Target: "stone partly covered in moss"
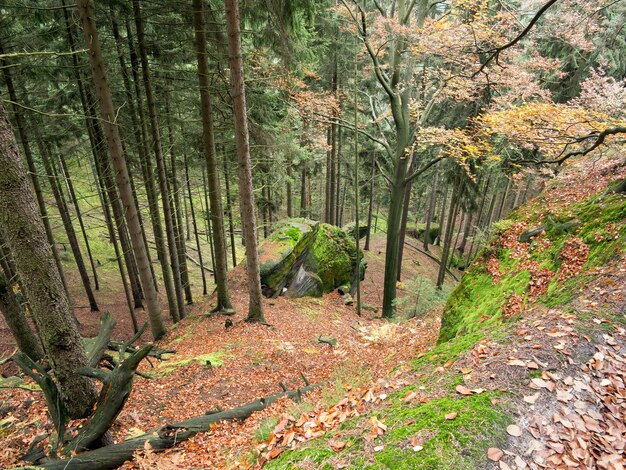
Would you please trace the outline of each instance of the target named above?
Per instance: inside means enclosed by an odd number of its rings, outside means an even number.
[[[312,272],[305,270],[301,264],[295,276],[291,282],[286,293],[287,297],[295,298],[308,296],[313,297],[321,297],[323,294],[323,285],[319,276]]]
[[[314,221],[298,218],[300,219],[287,219],[277,223],[275,231],[266,239],[262,243],[259,248],[260,273],[264,294],[269,297],[277,296],[281,291],[295,275],[297,271],[296,265],[301,263],[303,254],[309,253],[316,236],[319,223]]]
[[[354,221],[347,224],[342,228],[344,232],[345,232],[351,237],[354,239],[356,233],[355,229],[355,225]],[[367,233],[367,227],[368,227],[367,223],[362,223],[360,224],[359,225],[359,239],[361,239],[365,237]]]
[[[278,223],[275,231],[261,245],[259,251],[261,266],[261,279],[264,295],[274,297],[281,294],[286,287],[286,295],[290,297],[318,296],[331,291],[342,285],[354,285],[358,271],[362,280],[367,266],[361,257],[360,270],[356,270],[356,244],[353,238],[343,230],[337,227],[304,219],[287,219]]]
[[[418,223],[413,229],[409,230],[409,233],[412,237],[422,241],[424,241],[424,236],[426,229],[426,224]],[[429,243],[435,240],[439,233],[439,225],[435,223],[431,223],[430,228],[430,234]]]
[[[307,259],[307,264],[311,270],[317,273],[322,280],[324,292],[329,292],[336,288],[346,284],[351,285],[356,277],[356,241],[342,229],[328,224],[320,224],[315,241]],[[364,273],[364,267],[362,267],[362,276]]]

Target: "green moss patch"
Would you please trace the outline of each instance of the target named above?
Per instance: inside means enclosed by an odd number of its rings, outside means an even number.
[[[215,352],[192,357],[186,358],[176,361],[165,361],[160,363],[156,370],[158,375],[163,377],[171,374],[177,369],[185,366],[193,362],[196,362],[204,365],[208,367],[214,367],[223,365],[224,358],[228,357],[232,357],[231,355],[220,351]]]
[[[320,224],[314,243],[309,255],[308,263],[312,271],[316,272],[322,281],[324,292],[329,292],[338,286],[351,283],[353,268],[356,262],[356,243],[349,235],[340,228],[327,224]]]

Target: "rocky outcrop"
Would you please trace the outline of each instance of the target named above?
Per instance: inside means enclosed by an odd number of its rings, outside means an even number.
[[[320,296],[346,284],[353,286],[358,272],[363,279],[366,265],[362,260],[360,269],[356,269],[356,244],[353,237],[338,227],[301,218],[299,219],[287,219],[278,223],[273,233],[260,245],[259,252],[261,264],[261,282],[265,296],[272,297],[284,294],[290,297]]]

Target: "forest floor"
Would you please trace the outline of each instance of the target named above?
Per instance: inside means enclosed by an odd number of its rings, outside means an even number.
[[[332,379],[299,403],[284,398],[241,423],[223,422],[162,453],[147,448],[137,452],[125,469],[291,468],[452,469],[493,469],[594,468],[617,470],[626,468],[626,248],[626,196],[606,192],[607,185],[626,176],[625,159],[617,158],[600,163],[589,159],[560,173],[543,194],[495,226],[495,233],[448,300],[445,310],[438,308],[421,317],[388,322],[367,309],[361,318],[335,292],[318,299],[265,299],[267,326],[244,323],[247,295],[243,267],[230,271],[230,282],[235,308],[234,326],[226,328],[224,317],[206,315],[212,306],[210,297],[189,307],[189,317],[172,328],[159,347],[177,349],[165,362],[143,363],[140,370],[153,378],[137,377],[131,397],[112,430],[117,441],[220,408],[228,409],[281,391],[281,384],[292,390],[304,385],[301,373],[313,384]],[[0,466],[15,465],[36,436],[51,429],[41,394],[28,390],[0,391]],[[363,286],[363,304],[379,307],[382,299],[384,235],[378,234],[367,257],[369,266]],[[437,263],[409,248],[400,291],[410,301],[415,278],[433,278]],[[519,242],[519,234],[548,220],[567,221],[575,218],[580,223],[572,232],[549,228],[530,243]],[[321,335],[336,339],[336,346],[317,341]]]
[[[366,309],[359,318],[353,306],[346,306],[341,296],[334,291],[321,298],[284,299],[265,299],[265,312],[269,327],[243,322],[247,305],[246,272],[242,264],[228,274],[231,294],[237,315],[229,318],[235,325],[225,329],[225,317],[206,314],[212,309],[212,296],[207,297],[188,306],[188,317],[177,325],[169,325],[170,331],[157,346],[177,350],[164,361],[144,362],[139,369],[153,378],[136,377],[132,394],[113,429],[115,440],[122,440],[164,424],[182,420],[219,408],[228,409],[281,391],[280,383],[292,389],[304,386],[301,374],[311,383],[319,383],[332,378],[332,383],[313,393],[297,406],[291,400],[282,400],[240,424],[226,423],[215,426],[211,433],[200,435],[163,454],[139,453],[137,462],[127,467],[153,468],[158,460],[160,468],[229,468],[249,464],[251,457],[281,413],[329,406],[342,398],[349,387],[364,386],[383,379],[395,368],[433,346],[437,337],[441,308],[434,310],[423,318],[391,323],[380,319],[380,314]],[[0,390],[0,466],[15,465],[36,436],[49,429],[50,424],[41,392],[26,390]],[[373,237],[370,252],[365,251],[368,267],[362,286],[362,303],[379,309],[382,303],[385,236],[380,232]],[[98,296],[102,310],[110,310],[117,322],[113,338],[126,339],[133,335],[123,296],[111,289],[105,278]],[[403,276],[407,279],[436,276],[438,264],[408,246],[405,253]],[[80,292],[75,292],[73,297],[79,301],[75,310],[84,337],[97,335],[99,315],[80,305]],[[9,332],[2,327],[2,354],[10,353],[13,349]],[[337,340],[335,346],[317,341],[323,335]],[[2,371],[5,375],[15,372],[9,362]],[[400,295],[412,287],[399,283]],[[138,311],[140,322],[145,321],[145,313]],[[70,272],[70,285],[79,287],[72,279],[74,273]]]

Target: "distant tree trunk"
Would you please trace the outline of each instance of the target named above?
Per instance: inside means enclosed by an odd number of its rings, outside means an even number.
[[[33,186],[45,232],[52,251],[54,260],[57,265],[63,285],[67,293],[67,284],[62,265],[51,228],[47,210],[39,181],[38,172],[34,162],[29,140],[26,131],[26,125],[21,110],[17,105],[13,105],[14,113],[19,135],[27,162],[30,179]],[[11,71],[7,59],[0,59],[0,63],[10,99],[15,103],[19,103],[12,79]],[[0,40],[0,55],[5,53]]]
[[[99,311],[99,309],[94,295],[81,251],[62,190],[62,188],[59,183],[59,178],[53,163],[50,158],[47,147],[40,141],[39,146],[41,156],[48,178],[62,221],[81,279],[90,307],[91,311]]]
[[[162,318],[156,290],[147,255],[148,248],[145,244],[131,185],[125,158],[123,152],[118,128],[113,121],[116,114],[106,76],[104,62],[102,57],[98,35],[95,23],[93,6],[91,0],[79,0],[78,7],[85,40],[90,52],[89,59],[92,73],[100,106],[102,121],[110,152],[123,209],[140,275],[142,287],[145,295],[153,338],[160,339],[165,333],[165,326]]]
[[[263,226],[263,237],[268,239],[269,233],[270,217],[269,213],[270,211],[269,207],[270,203],[270,198],[269,189],[266,178],[262,178],[264,179],[262,189],[262,205],[261,209]],[[263,176],[267,177],[267,173]]]
[[[212,264],[211,264],[213,271],[212,276],[215,281],[215,259],[213,243],[213,237],[212,232],[210,210],[211,212],[208,194],[206,176],[205,163],[201,166],[202,170],[203,190],[205,204],[204,219],[207,243],[209,244],[211,260]],[[228,196],[228,190],[227,193]]]
[[[287,214],[288,218],[293,218],[293,201],[292,178],[292,165],[290,161],[287,164],[287,177],[288,175],[286,187],[287,210]]]
[[[485,228],[489,228],[492,224],[493,223],[492,218],[497,197],[498,193],[497,192],[497,188],[494,188],[494,192],[492,195],[488,211],[486,215],[486,218],[484,226]]]
[[[496,222],[497,221],[501,219],[503,214],[503,210],[505,206],[505,203],[509,193],[509,190],[511,185],[511,181],[508,177],[506,181],[506,183],[505,190],[502,196],[496,218]]]
[[[60,394],[70,416],[74,418],[86,417],[91,411],[96,399],[97,390],[94,383],[89,379],[77,373],[77,369],[87,365],[87,357],[71,311],[70,305],[41,220],[36,201],[28,182],[12,129],[5,115],[3,104],[0,100],[0,186],[0,229],[10,251],[23,286],[45,350],[56,378]]]
[[[235,139],[239,163],[239,191],[242,222],[244,230],[249,297],[249,308],[246,320],[249,321],[265,323],[262,301],[262,295],[260,279],[260,270],[256,234],[256,221],[250,157],[249,140],[243,65],[241,48],[240,21],[238,0],[225,0],[228,37],[229,60],[231,76],[231,84],[235,123]]]
[[[214,311],[230,314],[234,312],[230,298],[227,276],[228,265],[223,218],[222,200],[212,114],[212,105],[210,93],[209,72],[206,44],[206,39],[204,15],[204,0],[193,0],[193,16],[198,67],[198,79],[201,102],[201,113],[203,132],[204,155],[206,163],[210,204],[210,214],[211,218],[215,261],[214,272],[217,289],[217,304]]]
[[[175,323],[185,317],[185,311],[182,288],[180,277],[180,266],[174,230],[172,209],[170,203],[169,189],[167,183],[166,165],[164,160],[156,110],[156,105],[153,92],[143,26],[143,20],[139,0],[132,0],[137,37],[137,42],[147,106],[154,153],[157,167],[157,175],[161,197],[166,234],[172,269],[172,275],[176,301],[176,310],[171,314]]]
[[[331,202],[330,183],[332,170],[331,165],[332,154],[334,145],[333,134],[333,130],[334,126],[332,124],[328,126],[326,144],[327,144],[326,159],[326,167],[325,190],[325,205],[323,217],[323,222],[330,223],[331,218],[330,214],[331,208]]]
[[[533,177],[532,175],[528,175],[526,184],[522,197],[521,204],[523,204],[526,202],[529,191],[530,188],[532,184]]]
[[[371,154],[372,155],[371,162],[370,187],[369,203],[368,212],[368,217],[366,237],[364,248],[365,251],[369,251],[370,247],[371,234],[372,228],[373,207],[374,191],[374,182],[376,174],[376,166],[375,164],[376,152],[372,151]],[[339,220],[339,217],[336,219]]]
[[[61,164],[60,168],[65,181],[70,199],[75,209],[77,219],[79,223],[85,244],[93,275],[95,290],[99,290],[99,285],[96,267],[92,254],[87,233],[84,224],[80,207],[69,172],[63,152],[59,152],[59,159]]]
[[[435,242],[436,246],[440,246],[442,237],[444,232],[447,228],[447,226],[444,227],[444,221],[446,213],[448,195],[449,185],[445,180],[445,173],[443,177],[444,190],[442,198],[441,209],[439,220],[439,230]],[[452,206],[452,203],[449,205]]]
[[[460,244],[458,248],[459,255],[462,257],[463,253],[464,254],[467,241],[470,231],[474,213],[473,211],[469,211],[467,215],[463,232],[463,237]]]
[[[411,195],[413,180],[410,180],[405,186],[405,192],[402,211],[402,215],[400,227],[400,234],[397,272],[396,277],[397,281],[401,281],[401,275],[405,240],[406,238],[406,231]],[[415,164],[415,158],[413,158],[408,174],[412,174],[414,172]]]
[[[181,207],[181,192],[184,200],[184,189],[179,184],[177,173],[177,164],[174,146],[174,137],[169,100],[169,92],[165,90],[166,117],[166,121],[170,147],[170,170],[169,187],[171,198],[170,202],[173,209],[172,219],[178,258],[180,269],[180,281],[184,290],[186,303],[192,305],[193,301],[186,258],[186,250],[185,235],[183,229],[183,215]]]
[[[140,154],[141,166],[145,184],[150,216],[153,228],[157,254],[163,277],[170,316],[173,320],[177,313],[177,302],[167,248],[161,220],[156,186],[153,173],[152,162],[148,152],[146,119],[142,104],[142,95],[139,76],[139,65],[137,55],[135,50],[130,22],[126,20],[126,27],[135,92],[137,103],[138,117],[140,125],[140,130],[143,154]],[[149,247],[146,239],[145,246]],[[136,200],[135,205],[139,207]]]
[[[72,54],[73,73],[77,84],[82,108],[85,116],[85,123],[96,168],[100,178],[99,180],[107,192],[109,201],[112,207],[114,220],[119,234],[119,238],[128,272],[133,294],[135,308],[142,308],[143,294],[140,283],[138,269],[133,255],[132,250],[123,216],[123,211],[115,187],[112,174],[108,164],[108,158],[105,148],[105,139],[98,119],[96,107],[96,100],[90,87],[85,87],[80,72],[81,68],[76,54]],[[68,10],[63,9],[67,37],[71,52],[75,52],[76,47]]]
[[[222,152],[224,173],[226,188],[226,196],[227,210],[229,226],[229,231],[231,252],[233,264],[234,268],[237,264],[236,254],[235,237],[233,216],[232,205],[232,200],[229,181],[230,177],[228,169],[228,164],[225,152]]]
[[[341,153],[338,153],[336,158],[337,162],[336,179],[336,193],[334,198],[335,202],[335,218],[337,225],[342,226],[342,214],[341,193],[342,195],[341,186]]]
[[[202,252],[200,242],[197,226],[197,222],[191,189],[188,161],[186,152],[183,152],[186,185],[187,189],[187,193],[189,200],[189,204],[191,215],[193,231],[197,249],[198,251],[198,259],[200,266],[203,288],[203,295],[207,295],[207,284]]]
[[[439,171],[437,171],[433,177],[428,209],[426,213],[426,218],[424,234],[423,245],[424,251],[429,251],[428,245],[431,241],[430,236],[432,220],[434,215],[436,198],[437,198],[437,185],[439,177]]]
[[[439,290],[444,284],[446,270],[452,237],[455,215],[461,195],[462,189],[459,184],[455,184],[453,188],[448,215],[444,237],[440,264],[438,274],[436,285]]]
[[[32,330],[12,288],[11,282],[12,274],[0,271],[0,310],[10,331],[14,338],[19,349],[30,357],[33,361],[37,361],[43,358],[43,352],[36,336]]]
[[[301,171],[300,202],[300,217],[308,217],[307,192],[307,170],[306,165],[303,161],[301,164]]]

